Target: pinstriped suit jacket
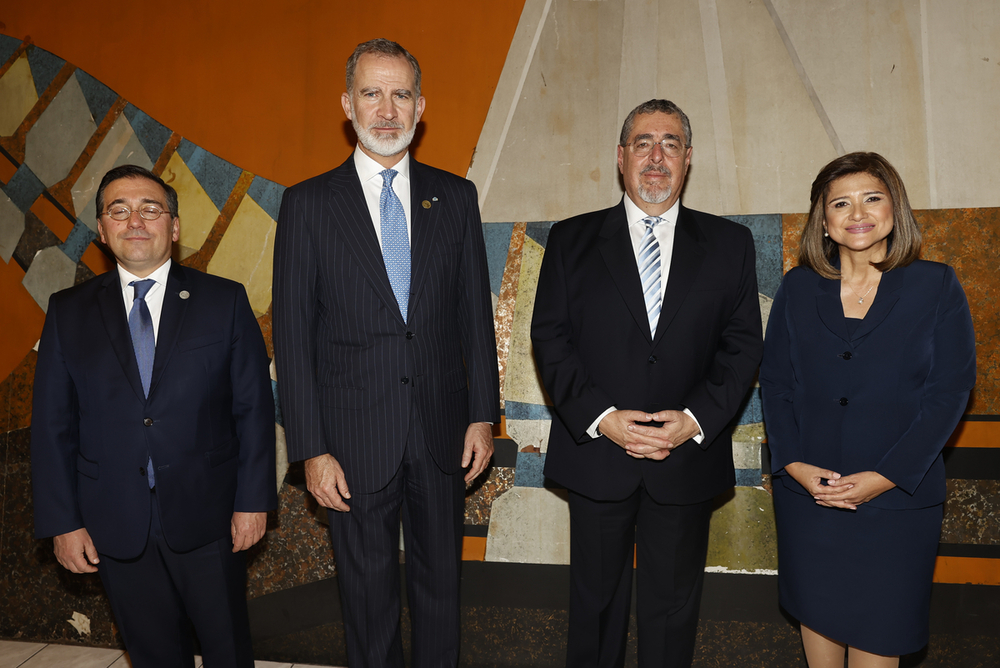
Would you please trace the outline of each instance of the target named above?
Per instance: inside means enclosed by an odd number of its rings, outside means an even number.
[[[414,405],[434,460],[445,473],[459,470],[465,432],[470,422],[499,422],[499,382],[486,256],[475,186],[470,181],[411,160],[412,272],[408,322],[404,323],[389,282],[377,237],[352,157],[338,168],[285,190],[275,239],[273,311],[274,338],[280,400],[290,462],[330,453],[341,463],[352,491],[366,493],[379,490],[392,478],[402,458]]]

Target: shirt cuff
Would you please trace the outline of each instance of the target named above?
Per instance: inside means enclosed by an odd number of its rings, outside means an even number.
[[[700,445],[705,439],[705,435],[701,427],[700,423],[692,412],[688,408],[684,408],[683,412],[694,420],[699,430],[699,433],[693,437],[692,437],[695,442]]]
[[[596,439],[602,436],[598,429],[599,426],[604,417],[617,410],[616,406],[611,406],[601,413],[595,421],[591,424],[586,433],[592,438]]]

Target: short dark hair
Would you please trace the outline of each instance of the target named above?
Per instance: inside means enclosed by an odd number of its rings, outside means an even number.
[[[910,205],[904,184],[896,169],[881,155],[871,152],[853,152],[837,158],[821,169],[811,186],[811,204],[808,218],[801,235],[799,247],[799,264],[811,268],[824,278],[839,279],[841,274],[830,261],[838,254],[838,246],[832,239],[824,236],[825,208],[831,184],[842,177],[864,173],[878,179],[887,189],[893,207],[893,228],[887,238],[889,249],[883,261],[872,264],[877,269],[883,272],[908,265],[918,258],[921,252],[922,238]]]
[[[619,144],[623,147],[627,144],[633,128],[635,116],[641,114],[663,113],[670,115],[676,115],[680,117],[684,134],[685,147],[690,147],[692,143],[691,129],[690,122],[686,114],[672,101],[661,99],[652,99],[637,106],[629,113],[624,122],[621,132]]]
[[[420,96],[421,84],[421,70],[416,58],[396,42],[382,38],[377,38],[359,44],[348,59],[346,66],[346,86],[349,93],[353,91],[354,80],[358,61],[362,55],[370,53],[386,57],[404,57],[413,69],[415,90],[413,92],[415,98]]]
[[[107,172],[100,183],[96,196],[96,215],[99,220],[104,212],[104,193],[107,186],[117,180],[125,178],[143,178],[154,182],[164,189],[166,196],[166,204],[168,211],[173,218],[178,217],[178,197],[176,191],[159,177],[148,170],[136,165],[126,164],[114,168]]]

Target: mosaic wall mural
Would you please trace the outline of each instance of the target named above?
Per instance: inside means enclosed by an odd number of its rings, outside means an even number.
[[[0,34],[0,316],[0,440],[4,454],[0,590],[0,637],[75,638],[78,632],[48,611],[79,611],[89,619],[89,642],[111,643],[110,615],[98,584],[71,578],[55,564],[49,543],[32,539],[29,465],[31,394],[36,345],[50,294],[113,268],[112,262],[97,243],[94,194],[104,172],[126,162],[150,168],[179,191],[181,234],[174,260],[245,284],[270,352],[271,252],[283,186],[235,166],[168,129],[82,70],[33,45]],[[550,488],[542,474],[552,415],[532,358],[529,330],[538,273],[552,222],[487,222],[484,226],[494,304],[504,419],[496,428],[496,452],[490,474],[468,490],[464,558],[471,560],[566,565],[569,557],[569,522],[564,490]],[[970,212],[923,212],[920,217],[935,257],[955,264],[971,298],[980,341],[980,382],[960,449],[993,446],[995,418],[998,400],[997,250],[1000,246],[1000,215],[996,209]],[[738,487],[720,502],[714,516],[708,568],[715,571],[772,574],[777,569],[773,519],[766,466],[760,454],[765,440],[758,389],[751,390],[734,430],[734,463]],[[335,570],[321,512],[303,488],[300,470],[284,461],[279,411],[279,509],[264,540],[252,553],[249,594],[251,598],[331,577]],[[977,479],[974,473],[950,482],[944,543],[1000,547],[1000,535],[989,515],[1000,510],[1000,482]],[[802,216],[760,215],[732,217],[752,231],[756,243],[759,297],[765,324],[771,301],[791,258]],[[996,558],[976,561],[982,581],[1000,584]],[[966,559],[961,549],[952,557]]]

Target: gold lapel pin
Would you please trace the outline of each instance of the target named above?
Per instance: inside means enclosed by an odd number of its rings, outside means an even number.
[[[427,200],[423,200],[422,203],[422,207],[425,209],[430,209],[432,205],[431,206],[431,202]]]
[[[179,292],[179,296],[182,300],[186,300],[190,297],[190,293],[187,290],[183,290]]]

